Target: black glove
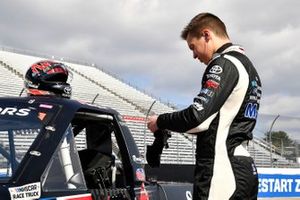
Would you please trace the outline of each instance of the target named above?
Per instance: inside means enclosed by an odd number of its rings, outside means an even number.
[[[165,148],[169,148],[169,146],[167,141],[171,136],[171,132],[167,130],[157,130],[154,134],[155,139],[152,145],[147,145],[146,159],[150,167],[154,168],[155,167],[159,167],[160,165],[160,159],[164,146]]]

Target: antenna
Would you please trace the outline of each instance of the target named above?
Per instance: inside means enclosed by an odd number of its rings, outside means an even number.
[[[19,92],[19,96],[20,98],[22,94],[24,90],[24,89],[23,87],[20,93]]]
[[[146,132],[147,124],[147,120],[152,108],[156,102],[156,101],[155,99],[147,111],[145,119],[144,128],[144,163],[145,165],[146,153]]]
[[[97,93],[91,103],[92,104],[94,104],[95,101],[99,95],[99,93]]]

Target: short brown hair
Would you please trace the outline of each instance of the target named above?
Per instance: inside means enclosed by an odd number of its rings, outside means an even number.
[[[197,15],[196,15],[190,22],[183,30],[181,34],[181,38],[185,40],[186,40],[189,34],[190,34],[195,37],[199,38],[201,35],[201,30],[204,30],[202,29],[207,28],[214,32],[217,36],[225,38],[228,38],[228,34],[227,33],[225,24],[221,21],[221,19],[214,15],[210,13],[201,13]]]

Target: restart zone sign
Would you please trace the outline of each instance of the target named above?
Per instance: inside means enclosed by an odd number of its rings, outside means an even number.
[[[271,169],[266,169],[262,170],[265,172],[261,172],[259,171],[263,169],[258,169],[259,175],[258,173],[259,179],[259,186],[258,197],[262,197],[260,198],[267,197],[300,197],[300,169],[279,169],[269,168]]]

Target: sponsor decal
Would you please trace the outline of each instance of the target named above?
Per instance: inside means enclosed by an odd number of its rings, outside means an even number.
[[[76,195],[61,197],[56,198],[56,200],[92,200],[92,195],[90,194],[84,194],[80,195]]]
[[[53,132],[56,131],[55,127],[51,126],[46,126],[45,129]]]
[[[139,164],[140,164],[144,163],[144,159],[142,157],[138,157],[135,155],[132,156],[133,161]]]
[[[138,168],[136,171],[136,179],[139,181],[145,181],[145,173],[143,168]]]
[[[0,115],[7,115],[16,116],[14,115],[18,116],[22,116],[21,117],[29,115],[30,109],[26,108],[22,108],[20,109],[13,107],[9,107],[1,108],[0,106]]]
[[[198,103],[199,102],[195,102],[194,101],[193,106],[197,111],[200,111],[204,109],[202,104]]]
[[[253,80],[252,82],[251,80],[251,86],[253,87],[257,87],[258,86],[257,81]]]
[[[43,112],[39,112],[38,114],[38,118],[42,121],[43,121],[47,114]]]
[[[145,187],[144,182],[142,182],[140,190],[140,193],[138,197],[138,200],[149,200],[149,195]]]
[[[26,83],[28,87],[37,89],[37,88],[40,86],[32,83],[33,82],[28,81]]]
[[[257,81],[253,80],[252,82],[251,80],[251,94],[256,95],[258,92],[258,86]]]
[[[257,95],[259,97],[261,97],[261,93],[258,92]]]
[[[123,120],[128,121],[145,121],[145,119],[146,118],[142,117],[133,116],[124,115],[122,116]]]
[[[192,195],[191,191],[186,191],[186,199],[188,200],[192,200],[193,198],[192,199]]]
[[[217,74],[221,74],[223,70],[221,66],[217,65],[215,65],[211,67],[209,71],[210,73]]]
[[[258,99],[258,97],[256,96],[251,95],[250,97],[249,95],[249,99],[252,100],[257,101]]]
[[[35,150],[31,151],[30,152],[29,151],[30,155],[37,156],[37,157],[41,156],[41,153],[38,151],[33,151]]]
[[[31,69],[34,74],[33,74],[34,76],[40,72],[38,71],[42,71],[46,72],[49,67],[50,65],[51,67],[51,63],[49,62],[39,62],[41,63],[33,64],[31,67]]]
[[[251,164],[253,175],[257,175],[257,169],[254,163]]]
[[[11,197],[11,200],[31,200],[40,198],[41,194],[41,189],[40,184],[41,186],[40,182],[35,182],[37,183],[32,183],[25,185],[17,187],[13,187],[9,188],[9,192]]]
[[[210,79],[205,82],[205,86],[206,88],[210,88],[217,89],[219,87],[219,83],[213,80]]]
[[[31,104],[35,102],[35,99],[32,99],[27,102],[30,104]]]
[[[204,94],[210,97],[212,97],[214,93],[213,91],[206,88],[203,88],[200,92],[200,94]]]
[[[56,197],[44,198],[39,199],[41,200],[93,200],[92,197],[92,195],[90,194],[81,194],[79,195],[66,196],[60,197]]]
[[[258,96],[258,92],[257,88],[252,88],[250,92],[250,94]]]
[[[257,117],[257,110],[258,104],[254,103],[248,103],[245,110],[244,116],[251,119],[256,119]]]
[[[257,81],[253,80],[252,82],[251,80],[251,93],[259,96],[262,94],[260,94],[261,92],[261,88],[258,84]]]
[[[72,90],[72,88],[70,87],[66,87],[65,86],[64,91],[66,94],[71,94]]]
[[[63,69],[59,67],[54,67],[56,68],[52,68],[52,69],[47,71],[47,74],[58,73],[62,73],[67,74]]]
[[[254,101],[259,104],[260,104],[260,96],[258,95],[259,96],[255,96],[251,95],[250,97],[249,95],[249,100]]]
[[[205,103],[208,103],[209,101],[210,100],[204,97],[200,96],[199,99]]]
[[[39,107],[43,108],[52,109],[54,107],[52,105],[44,104],[40,104]]]
[[[219,83],[221,81],[221,77],[219,75],[213,74],[208,74],[206,75],[207,79],[212,79],[210,78],[217,80]]]

